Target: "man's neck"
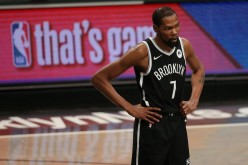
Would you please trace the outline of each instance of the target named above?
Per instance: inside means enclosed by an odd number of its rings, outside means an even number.
[[[157,46],[160,46],[158,47],[164,51],[169,52],[175,47],[171,45],[170,45],[167,43],[166,43],[157,36],[154,38],[155,43],[156,41]]]

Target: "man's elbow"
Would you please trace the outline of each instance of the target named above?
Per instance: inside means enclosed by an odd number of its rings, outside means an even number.
[[[98,74],[94,74],[90,81],[91,83],[94,87],[98,86],[99,83],[100,85],[101,80],[100,76]]]

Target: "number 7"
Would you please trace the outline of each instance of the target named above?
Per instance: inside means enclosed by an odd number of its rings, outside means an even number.
[[[170,84],[173,84],[173,90],[171,99],[174,99],[176,90],[176,81],[170,81]]]

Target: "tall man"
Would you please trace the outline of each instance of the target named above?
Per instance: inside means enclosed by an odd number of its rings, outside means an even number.
[[[179,37],[179,28],[180,26],[177,14],[174,10],[168,7],[162,7],[155,10],[152,16],[153,24],[153,28],[156,33],[155,37],[151,37],[146,39],[128,51],[118,60],[102,68],[93,76],[92,81],[93,85],[114,104],[127,111],[131,116],[135,117],[133,142],[132,165],[186,165],[190,164],[188,142],[185,119],[188,114],[196,110],[204,83],[205,72],[203,66],[195,54],[191,44],[187,39]],[[134,67],[137,81],[141,96],[141,103],[137,105],[133,105],[126,100],[121,96],[117,92],[111,84],[111,80],[117,77],[131,67]],[[191,79],[192,89],[191,98],[187,101],[183,101],[183,96],[186,68],[186,61],[192,71],[192,75]]]

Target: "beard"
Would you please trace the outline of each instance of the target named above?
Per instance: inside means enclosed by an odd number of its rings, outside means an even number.
[[[171,48],[176,47],[174,46],[178,45],[179,41],[179,37],[178,36],[170,39],[165,39],[160,35],[157,36],[161,39],[159,40],[162,40],[163,43]]]
[[[178,36],[176,40],[174,39],[170,39],[166,41],[163,42],[171,48],[175,47],[177,44],[178,46],[179,40]]]

